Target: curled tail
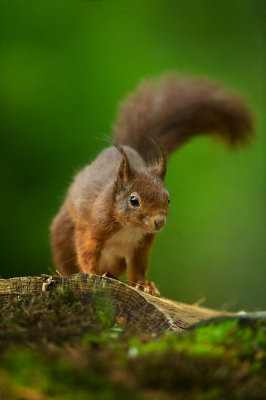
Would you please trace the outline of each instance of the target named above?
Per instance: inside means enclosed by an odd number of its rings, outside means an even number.
[[[195,136],[207,134],[220,137],[229,147],[233,148],[240,144],[245,144],[250,142],[254,136],[253,127],[254,123],[252,114],[240,97],[217,84],[204,79],[180,78],[173,75],[167,75],[157,80],[148,80],[143,82],[136,91],[128,95],[125,101],[120,105],[118,118],[113,128],[115,138],[119,143],[128,145],[134,148],[147,160],[153,158],[157,152],[154,140],[169,154],[184,144]]]

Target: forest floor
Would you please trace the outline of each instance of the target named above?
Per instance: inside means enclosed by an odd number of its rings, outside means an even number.
[[[16,302],[10,302],[0,310],[0,398],[6,400],[46,400],[50,399],[67,400],[100,400],[139,399],[147,400],[194,399],[198,400],[225,399],[266,399],[266,319],[228,319],[218,318],[206,324],[201,324],[180,334],[167,333],[160,337],[125,330],[116,324],[114,315],[106,313],[100,305],[93,307],[82,303],[67,290],[56,293],[44,293],[39,296],[26,297]]]

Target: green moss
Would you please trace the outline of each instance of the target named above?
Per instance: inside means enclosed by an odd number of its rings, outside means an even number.
[[[75,394],[75,398],[81,399],[92,398],[94,394],[100,391],[102,398],[110,399],[114,399],[114,394],[112,394],[111,387],[105,381],[103,376],[96,374],[91,371],[88,375],[86,370],[79,369],[75,371],[70,362],[66,362],[63,358],[54,358],[50,360],[32,350],[20,349],[16,350],[10,350],[6,352],[3,361],[10,380],[15,387],[37,387],[42,392],[50,396],[65,396],[62,398],[71,398],[71,392]]]
[[[16,304],[11,303],[0,313],[0,398],[21,399],[20,395],[21,391],[34,390],[36,398],[46,399],[125,399],[176,399],[177,395],[183,399],[266,399],[266,385],[265,381],[266,367],[266,340],[265,321],[256,319],[217,319],[201,325],[180,335],[166,334],[160,338],[156,338],[151,335],[127,332],[115,323],[114,312],[105,311],[105,305],[99,301],[94,309],[74,298],[68,290],[54,294],[47,294],[22,300]]]

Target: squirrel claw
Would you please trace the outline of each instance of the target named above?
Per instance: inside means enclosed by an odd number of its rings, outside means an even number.
[[[135,284],[132,285],[137,289],[142,291],[145,293],[147,293],[157,297],[160,297],[160,294],[158,290],[153,282],[146,281],[144,282],[140,281]]]
[[[101,273],[100,276],[114,279],[118,279],[117,278],[108,272],[103,272],[105,273]]]

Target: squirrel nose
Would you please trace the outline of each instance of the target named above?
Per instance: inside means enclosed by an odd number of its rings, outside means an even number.
[[[156,230],[159,230],[164,226],[165,222],[165,218],[156,218],[154,221],[154,223]]]

